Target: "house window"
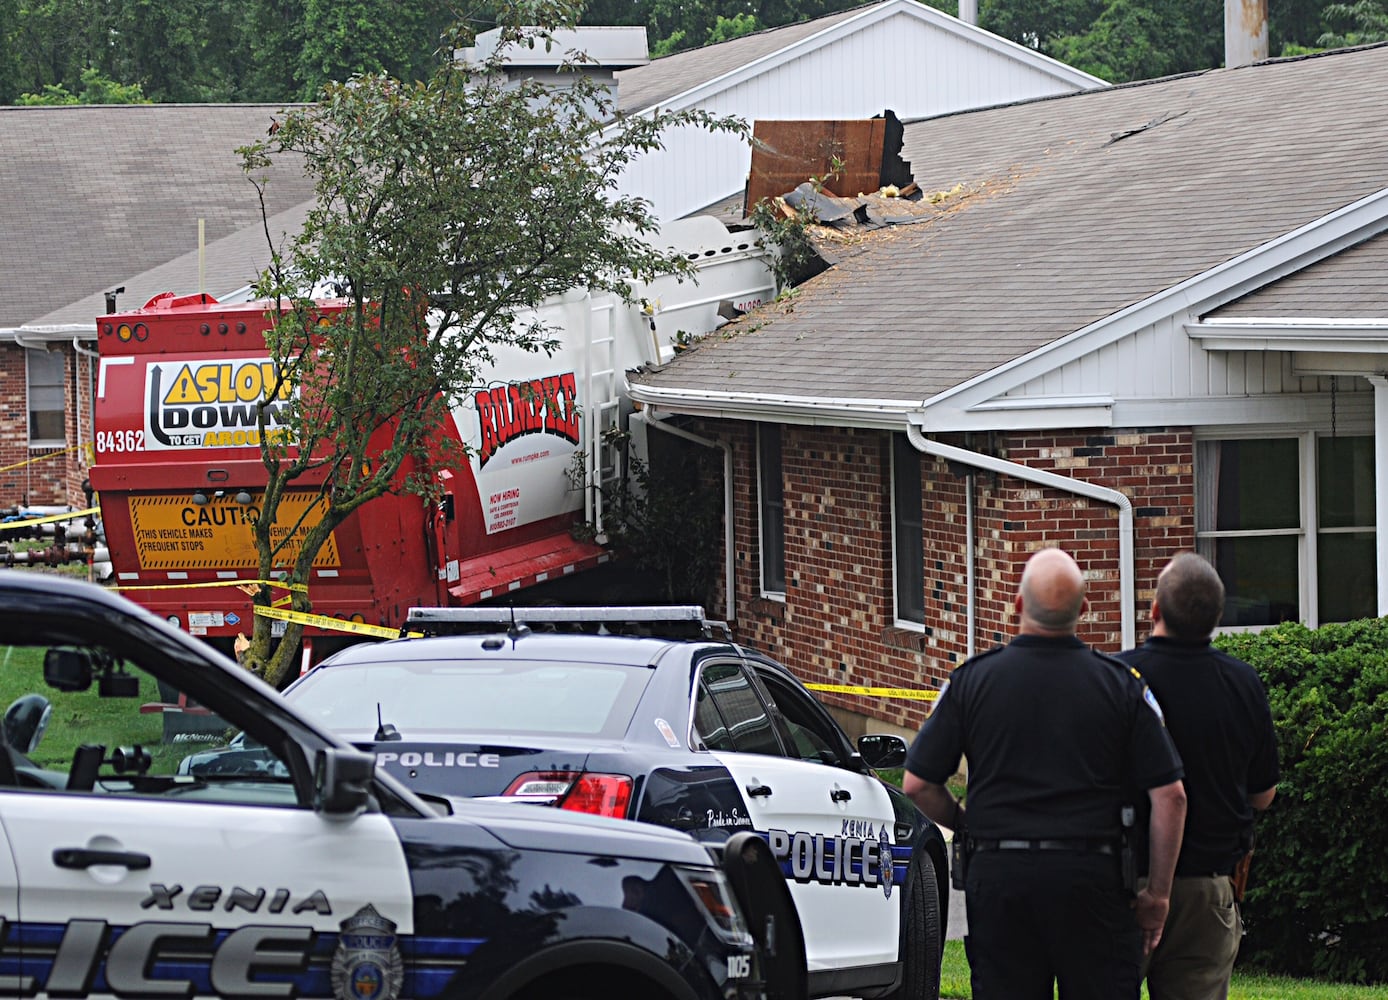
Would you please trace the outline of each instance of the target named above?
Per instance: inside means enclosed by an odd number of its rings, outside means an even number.
[[[1373,441],[1370,437],[1304,435],[1280,438],[1205,440],[1197,444],[1197,548],[1215,565],[1227,590],[1223,627],[1256,627],[1300,620],[1313,627],[1321,623],[1374,616],[1377,602],[1374,503]]]
[[[1377,616],[1374,447],[1372,437],[1322,437],[1317,440],[1316,469],[1318,524],[1316,551],[1319,622],[1344,621]]]
[[[923,546],[921,457],[904,434],[894,434],[892,456],[894,573],[895,617],[901,623],[924,625],[924,569]]]
[[[786,588],[784,532],[785,528],[780,429],[778,425],[758,424],[758,462],[759,484],[761,574],[763,594],[784,595]]]
[[[51,446],[64,443],[66,437],[65,410],[65,355],[60,351],[31,350],[26,350],[29,433],[29,445]]]

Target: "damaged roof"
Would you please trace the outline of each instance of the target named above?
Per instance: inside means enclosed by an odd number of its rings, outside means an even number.
[[[861,232],[833,268],[707,338],[662,369],[630,376],[636,398],[671,405],[676,398],[733,401],[751,413],[775,400],[851,400],[893,408],[916,406],[1104,321],[1127,308],[1387,188],[1388,139],[1382,95],[1388,91],[1388,47],[1373,46],[1091,91],[907,123],[902,154],[925,192],[952,192],[927,222]]]

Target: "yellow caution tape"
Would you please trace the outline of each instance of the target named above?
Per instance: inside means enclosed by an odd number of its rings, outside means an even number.
[[[257,615],[273,619],[381,638],[398,638],[402,636],[402,630],[339,619],[326,616],[287,610],[281,608],[257,606],[254,610]],[[424,637],[422,632],[405,632],[404,636],[415,638]]]
[[[0,472],[7,472],[34,463],[66,455],[77,450],[79,446],[73,446],[63,450],[54,452],[46,453],[14,464],[0,468]]]
[[[289,584],[276,580],[257,580],[235,579],[222,581],[135,585],[117,585],[110,588],[121,592],[132,591],[191,589],[205,589],[223,587],[235,587],[253,595],[257,586],[263,586],[291,591],[307,593],[308,587],[303,584]]]
[[[22,520],[4,521],[0,523],[0,529],[12,529],[76,519],[82,517],[99,513],[99,508],[93,507],[86,509]]]
[[[805,687],[814,691],[918,700],[933,701],[938,698],[939,691],[901,688],[806,683]]]

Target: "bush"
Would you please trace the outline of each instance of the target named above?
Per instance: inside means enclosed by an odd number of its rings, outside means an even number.
[[[1265,631],[1219,636],[1215,645],[1255,666],[1266,685],[1278,739],[1281,779],[1272,808],[1258,820],[1256,849],[1244,911],[1247,932],[1239,959],[1270,971],[1356,982],[1388,982],[1388,796],[1388,619],[1372,619],[1312,629],[1288,623]]]

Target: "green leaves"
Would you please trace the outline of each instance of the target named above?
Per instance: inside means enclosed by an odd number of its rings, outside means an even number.
[[[1256,666],[1266,685],[1277,734],[1282,778],[1273,807],[1259,820],[1250,894],[1243,913],[1249,928],[1240,957],[1272,971],[1353,981],[1388,980],[1388,858],[1381,849],[1388,832],[1388,619],[1371,619],[1311,629],[1292,623],[1259,632],[1224,635],[1215,644]]]

